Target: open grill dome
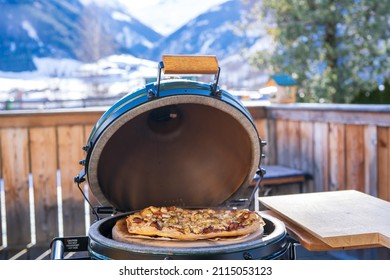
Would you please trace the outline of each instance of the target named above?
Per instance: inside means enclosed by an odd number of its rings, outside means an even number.
[[[89,181],[92,191],[102,204],[109,204],[122,211],[138,209],[152,205],[211,206],[220,205],[242,186],[247,186],[254,176],[259,164],[260,148],[258,136],[254,127],[245,115],[225,102],[207,97],[186,94],[170,96],[146,103],[126,112],[114,120],[103,132],[98,139],[90,156],[87,168]]]
[[[143,208],[151,205],[164,206],[175,205],[189,207],[207,207],[221,205],[240,191],[245,191],[260,166],[261,144],[256,128],[248,111],[235,97],[213,85],[181,79],[177,80],[165,80],[161,82],[159,78],[157,83],[148,84],[144,88],[126,96],[111,107],[97,123],[88,141],[85,171],[91,190],[102,205],[111,206],[116,210],[124,212]]]

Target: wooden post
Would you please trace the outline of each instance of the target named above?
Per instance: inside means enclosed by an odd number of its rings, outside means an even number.
[[[301,148],[300,143],[301,139],[300,130],[300,122],[296,121],[289,121],[288,124],[288,131],[287,129],[288,137],[288,143],[289,150],[288,154],[289,160],[289,167],[291,167],[297,169],[301,169],[301,163],[300,156],[301,152],[300,150]]]
[[[377,149],[378,159],[377,171],[378,177],[378,197],[382,199],[390,201],[390,171],[389,173],[390,167],[390,129],[387,127],[378,127],[377,130],[378,135],[378,139],[377,143],[378,143]]]
[[[8,246],[21,247],[25,246],[31,242],[31,232],[29,198],[29,157],[28,130],[24,128],[9,128],[1,130],[1,145],[2,157],[3,167],[4,187],[6,203],[7,239]]]
[[[346,163],[345,158],[346,145],[345,136],[345,129],[344,124],[340,124],[330,123],[329,126],[329,190],[333,191],[346,189],[346,182],[345,173],[346,175],[345,166]]]
[[[346,125],[346,184],[348,188],[357,190],[363,192],[364,190],[364,133],[363,126],[353,125]]]
[[[312,122],[302,121],[300,124],[300,153],[299,157],[301,162],[301,169],[309,174],[314,174],[314,134],[313,136],[314,130],[314,126]],[[307,180],[306,183],[305,188],[307,192],[314,192],[314,187],[313,180]]]
[[[276,133],[276,121],[268,118],[267,123],[267,139],[264,139],[267,141],[266,150],[267,164],[272,165],[276,164],[277,160],[277,143],[276,138],[277,140]]]
[[[378,168],[377,139],[377,127],[372,125],[364,127],[364,187],[364,192],[373,196],[378,197],[378,171],[377,173]]]
[[[85,143],[84,138],[84,130],[82,125],[76,125],[72,126],[59,126],[57,131],[58,135],[59,166],[61,171],[61,182],[63,206],[64,235],[81,235],[85,234],[85,220],[84,199],[82,195],[74,182],[74,177],[78,174],[81,169],[80,165],[77,163],[84,157],[82,147]]]
[[[314,175],[313,173],[314,181],[315,191],[329,191],[329,177],[328,179],[329,168],[328,145],[329,147],[328,130],[328,123],[314,122],[314,163],[315,161]]]
[[[286,120],[280,119],[282,120],[276,120],[276,130],[275,137],[274,141],[276,142],[276,148],[277,154],[276,152],[277,163],[278,165],[289,166],[289,158],[287,152],[288,154],[289,149],[288,128],[288,124]]]
[[[35,210],[36,238],[37,243],[44,243],[59,235],[58,228],[58,216],[57,193],[57,182],[56,178],[57,170],[57,150],[56,131],[55,127],[45,127],[43,128],[30,128],[30,135],[31,157],[31,170],[33,179]]]

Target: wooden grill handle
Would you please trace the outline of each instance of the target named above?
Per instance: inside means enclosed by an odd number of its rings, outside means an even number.
[[[216,56],[206,55],[202,56],[192,55],[163,55],[162,60],[163,64],[163,68],[164,74],[217,74],[219,70],[218,62]]]

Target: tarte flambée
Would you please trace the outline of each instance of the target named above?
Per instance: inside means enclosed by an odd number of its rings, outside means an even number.
[[[182,240],[190,240],[209,239],[221,237],[235,237],[249,234],[261,229],[265,224],[262,218],[257,212],[244,209],[235,210],[231,209],[213,209],[209,208],[203,209],[189,209],[172,206],[168,207],[157,207],[151,206],[129,215],[126,219],[127,230],[131,234],[146,236],[152,236],[163,237]]]

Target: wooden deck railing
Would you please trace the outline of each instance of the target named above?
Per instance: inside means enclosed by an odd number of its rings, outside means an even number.
[[[295,104],[291,105],[274,105],[263,108],[259,107],[249,108],[257,122],[258,129],[262,137],[267,140],[266,160],[267,164],[277,164],[304,170],[313,176],[313,180],[306,187],[306,191],[327,191],[349,189],[355,189],[383,199],[390,201],[390,106],[372,105],[329,105],[307,104]]]
[[[102,114],[102,110],[86,110],[29,112],[0,112],[0,175],[2,190],[1,197],[3,206],[0,212],[3,225],[0,229],[0,245],[15,248],[22,248],[32,243],[48,246],[53,237],[61,235],[85,235],[85,218],[84,201],[73,181],[74,176],[81,170],[78,161],[84,157],[82,149],[93,126]],[[6,229],[6,241],[2,231]]]
[[[104,109],[81,109],[76,110],[33,112],[0,112],[0,199],[2,207],[0,207],[0,247],[24,247],[30,244],[42,244],[47,247],[53,238],[60,235],[85,235],[90,222],[86,214],[85,201],[73,181],[74,176],[81,170],[78,161],[84,157],[82,147],[86,142],[93,126],[103,113]],[[304,187],[307,192],[349,189],[356,189],[390,201],[390,106],[351,106],[294,104],[292,105],[274,105],[263,107],[248,107],[254,119],[261,138],[267,141],[265,163],[282,165],[305,170],[314,178]]]

